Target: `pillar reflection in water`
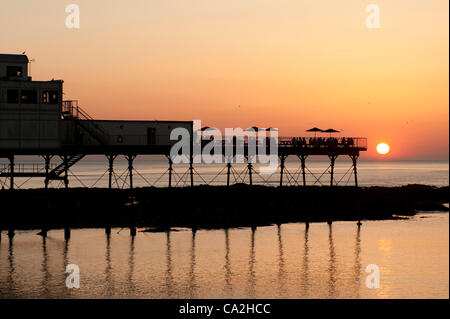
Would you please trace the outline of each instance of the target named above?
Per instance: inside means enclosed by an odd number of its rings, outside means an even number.
[[[248,283],[248,295],[251,297],[255,297],[256,292],[255,291],[255,287],[256,283],[255,278],[255,265],[256,261],[255,254],[255,236],[256,228],[251,228],[251,229],[250,252],[248,266],[249,264]]]
[[[189,298],[194,298],[196,295],[196,278],[195,274],[196,260],[195,250],[196,240],[196,231],[192,231],[191,245],[190,258],[191,262],[190,263],[190,268],[188,282],[188,290]]]
[[[48,260],[47,245],[46,238],[44,235],[42,238],[42,254],[43,252],[42,258],[43,256],[42,263],[42,271],[43,275],[41,287],[43,288],[43,293],[44,297],[47,297],[49,293],[49,286],[50,274],[48,268]]]
[[[9,270],[8,273],[8,290],[12,292],[16,291],[15,290],[15,269],[14,254],[14,250],[13,243],[14,239],[13,238],[9,238],[8,257]]]
[[[279,295],[281,296],[285,294],[286,293],[285,288],[285,284],[286,274],[285,265],[284,252],[282,238],[281,225],[277,225],[277,234],[278,240],[279,256],[278,260],[279,268],[278,276],[279,288]]]
[[[69,245],[70,239],[68,238],[66,238],[64,242],[63,257],[63,261],[64,273],[66,268],[66,267],[69,263],[68,258],[69,249]]]
[[[129,262],[129,269],[128,278],[129,290],[130,292],[134,292],[135,290],[135,285],[133,279],[135,264],[135,236],[130,236],[130,243]]]
[[[305,226],[304,237],[304,244],[303,261],[303,265],[301,275],[302,275],[302,279],[303,295],[307,297],[309,290],[309,272],[308,274],[309,268],[309,237],[309,226]]]
[[[62,277],[60,280],[60,282],[65,283],[66,279],[67,279],[66,268],[69,263],[68,257],[69,251],[69,244],[70,240],[69,238],[65,238],[64,242],[63,253],[63,264],[62,266],[63,268],[61,272]],[[72,290],[70,289],[65,289],[63,293],[71,295],[70,294]]]
[[[105,263],[106,265],[104,275],[105,273],[105,287],[106,291],[105,296],[112,296],[114,293],[114,281],[112,277],[112,267],[111,252],[111,248],[110,235],[108,232],[106,235],[106,244]]]
[[[225,262],[224,266],[225,276],[225,288],[230,295],[232,291],[231,279],[232,277],[232,274],[230,262],[230,254],[229,233],[229,229],[225,229],[224,231],[225,235]]]
[[[170,297],[174,295],[173,284],[172,263],[171,249],[171,245],[170,230],[166,232],[166,284],[167,296]]]
[[[335,296],[336,292],[336,260],[334,244],[333,239],[332,229],[332,225],[330,223],[329,228],[329,265],[328,269],[329,273],[329,296]]]
[[[355,242],[355,247],[354,251],[355,257],[354,268],[353,272],[354,276],[355,287],[354,291],[356,292],[356,298],[359,298],[360,294],[359,295],[360,290],[361,268],[361,260],[360,256],[361,250],[360,226],[357,226]]]

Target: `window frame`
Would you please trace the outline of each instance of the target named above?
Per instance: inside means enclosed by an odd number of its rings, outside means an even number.
[[[20,93],[20,104],[38,104],[38,90],[34,89],[22,89]],[[34,96],[29,95],[25,96],[24,93],[24,92],[29,93],[34,93]],[[29,97],[31,96],[33,98],[29,99],[24,99],[24,97]]]
[[[23,66],[19,66],[7,65],[6,68],[6,76],[9,77],[22,77],[23,75]],[[11,69],[15,70],[15,74],[11,74]]]
[[[59,91],[57,90],[46,89],[42,91],[41,98],[41,103],[47,105],[58,105],[59,103]],[[48,97],[44,96],[48,93]],[[55,94],[56,96],[56,98],[52,98],[54,97]]]

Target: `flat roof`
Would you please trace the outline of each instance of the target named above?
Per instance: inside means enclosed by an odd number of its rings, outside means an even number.
[[[28,63],[29,61],[27,56],[23,54],[0,54],[0,63]]]

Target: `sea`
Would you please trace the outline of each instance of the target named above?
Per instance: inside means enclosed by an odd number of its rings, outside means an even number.
[[[449,216],[447,212],[420,212],[412,217],[398,216],[397,220],[363,221],[359,228],[355,222],[311,223],[308,228],[305,223],[293,223],[252,228],[237,228],[210,230],[177,228],[160,232],[139,232],[133,238],[127,228],[114,228],[108,237],[102,229],[73,229],[69,240],[64,240],[64,230],[50,230],[46,239],[36,234],[39,230],[16,231],[15,237],[10,240],[3,231],[0,243],[0,298],[235,298],[293,298],[297,299],[386,298],[449,298]],[[396,186],[410,184],[449,186],[449,161],[378,161],[360,160],[358,164],[358,182],[360,186]],[[85,158],[71,169],[70,187],[106,187],[108,182],[107,161],[100,157]],[[163,158],[149,156],[135,159],[134,186],[167,186],[167,163]],[[196,165],[194,179],[196,184],[220,185],[227,181],[223,163],[208,166]],[[326,185],[330,182],[329,162],[311,159],[308,164],[307,184]],[[342,185],[353,185],[354,177],[349,160],[337,160],[335,181]],[[114,187],[127,187],[127,162],[118,158],[115,170]],[[303,183],[298,175],[299,163],[293,160],[287,163],[284,183]],[[254,172],[254,183],[276,186],[279,182],[279,173],[269,177]],[[184,186],[187,166],[174,165],[174,186]],[[42,188],[43,180],[31,180],[21,185],[24,179],[15,181],[21,188]],[[244,164],[235,164],[235,178],[241,173],[242,182],[248,182],[248,172]],[[63,187],[54,182],[50,187]]]
[[[420,160],[411,161],[389,160],[377,161],[360,159],[357,163],[357,180],[359,186],[400,186],[410,184],[421,184],[439,186],[449,186],[449,160]],[[108,160],[103,156],[91,156],[83,159],[69,169],[69,187],[109,187]],[[148,156],[138,156],[133,162],[133,187],[167,187],[169,183],[169,163],[163,156]],[[225,163],[219,164],[215,163],[209,164],[200,163],[194,165],[194,185],[227,185],[227,169]],[[307,185],[329,185],[331,181],[331,174],[330,162],[321,158],[309,157],[306,162],[305,176]],[[335,165],[333,181],[333,185],[349,186],[354,185],[355,179],[350,158],[338,158]],[[112,188],[129,188],[129,175],[128,164],[125,158],[118,156],[114,163],[114,172],[112,176]],[[303,180],[300,161],[293,157],[288,157],[283,177],[283,185],[303,185]],[[268,164],[259,164],[255,163],[252,172],[252,183],[257,185],[278,186],[280,182],[280,169],[268,175],[262,168]],[[17,157],[15,165],[15,172],[27,171],[44,172],[43,159],[36,157]],[[173,165],[171,186],[175,187],[190,186],[189,165],[180,163]],[[230,175],[230,183],[249,183],[249,171],[246,163],[233,163]],[[44,187],[44,178],[15,178],[15,188],[23,189]],[[9,171],[8,163],[5,159],[0,159],[0,170]],[[9,179],[0,177],[0,187],[9,188]],[[64,187],[64,183],[60,181],[52,181],[49,187]],[[61,163],[60,158],[53,158],[52,163],[53,167]]]

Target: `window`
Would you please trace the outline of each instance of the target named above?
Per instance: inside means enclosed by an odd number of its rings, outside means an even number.
[[[43,91],[42,96],[42,103],[45,104],[58,104],[58,91]]]
[[[21,103],[24,104],[37,104],[37,91],[35,90],[22,90],[21,95]]]
[[[16,76],[17,77],[21,77],[22,75],[22,67],[20,66],[7,66],[7,77],[12,77]]]
[[[7,103],[19,103],[19,90],[7,90]]]
[[[152,145],[156,144],[156,128],[147,128],[147,143],[148,145]]]

